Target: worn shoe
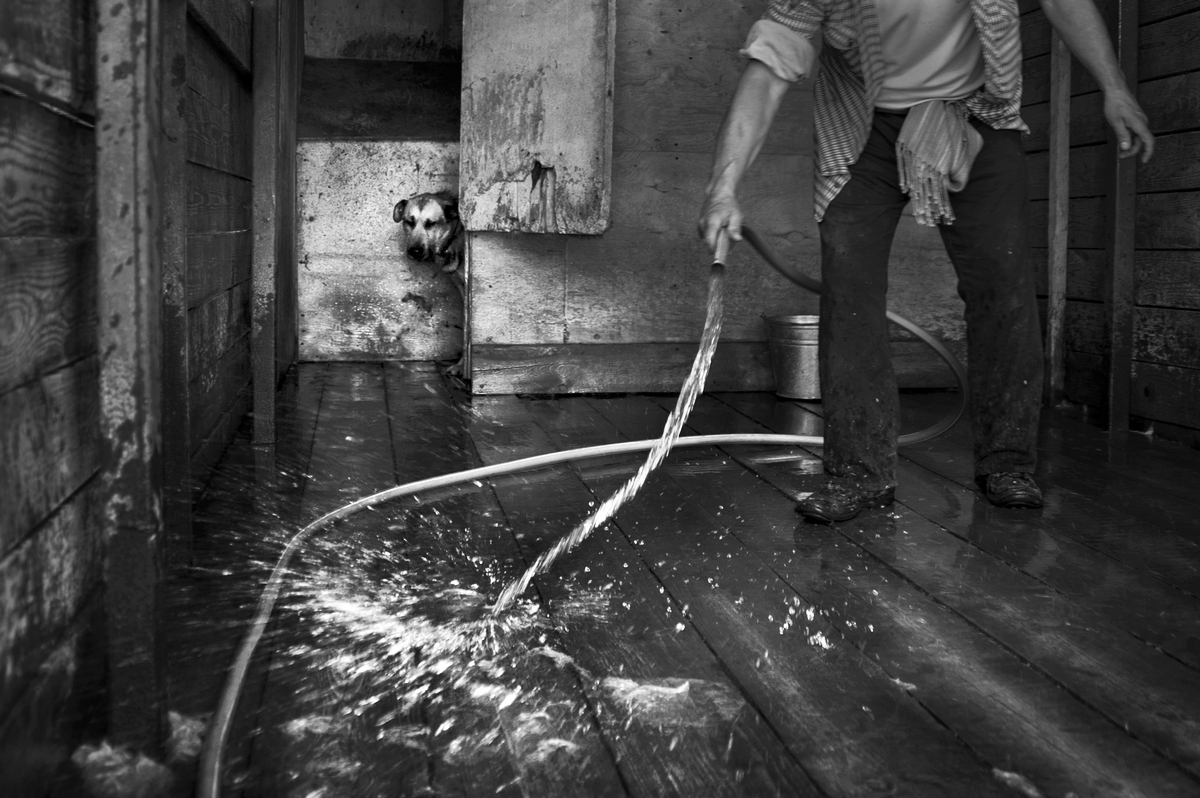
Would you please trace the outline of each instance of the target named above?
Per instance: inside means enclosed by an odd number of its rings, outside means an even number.
[[[1029,472],[998,472],[978,477],[977,481],[990,503],[1002,508],[1040,508],[1044,505],[1041,491]]]
[[[805,498],[797,502],[796,511],[810,521],[829,524],[854,519],[863,509],[875,509],[890,506],[894,501],[894,487],[881,490],[866,490],[837,482],[830,482],[827,486]]]

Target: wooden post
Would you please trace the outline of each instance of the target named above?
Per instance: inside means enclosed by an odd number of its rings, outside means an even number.
[[[159,105],[159,0],[97,0],[97,226],[101,436],[104,444],[100,522],[106,543],[105,592],[109,697],[109,738],[115,742],[153,753],[163,738],[164,704],[159,620],[163,539],[160,448],[161,288],[158,181]]]
[[[1045,350],[1046,365],[1045,402],[1048,406],[1056,406],[1062,401],[1065,391],[1065,323],[1068,239],[1070,159],[1071,65],[1069,50],[1057,33],[1053,33],[1051,46],[1049,126],[1048,281]]]
[[[298,5],[288,0],[256,0],[253,9],[253,79],[254,125],[253,172],[252,358],[253,380],[254,444],[269,444],[275,441],[274,399],[280,376],[296,352],[296,114],[302,65],[303,17]]]
[[[1108,236],[1108,264],[1106,286],[1108,344],[1107,393],[1107,428],[1114,433],[1126,432],[1129,428],[1134,302],[1134,251],[1136,184],[1136,159],[1118,159],[1118,145],[1114,136],[1110,143],[1110,187],[1106,201]],[[1131,91],[1137,92],[1138,0],[1118,0],[1111,5],[1115,8],[1111,31],[1119,62]]]
[[[280,51],[279,0],[257,0],[253,6],[253,124],[254,130],[252,179],[253,183],[252,216],[253,233],[251,310],[252,314],[251,354],[253,375],[253,442],[258,445],[275,443],[275,369],[277,338],[276,333],[276,280],[278,244],[279,100]]]
[[[192,533],[192,489],[190,477],[190,444],[189,351],[187,317],[187,123],[184,109],[186,93],[187,0],[159,0],[161,17],[161,112],[160,174],[162,286],[163,306],[162,318],[163,358],[162,362],[163,500],[166,556],[171,563],[184,564],[190,560]]]

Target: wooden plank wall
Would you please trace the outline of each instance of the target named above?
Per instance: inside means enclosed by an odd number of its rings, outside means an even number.
[[[94,518],[100,463],[96,305],[94,73],[94,9],[91,0],[31,0],[4,3],[0,11],[0,171],[4,176],[4,200],[0,204],[0,426],[0,598],[0,771],[6,796],[40,795],[50,772],[67,756],[81,735],[82,697],[102,669],[96,644],[104,618],[100,615],[103,542]]]
[[[187,133],[186,174],[187,193],[186,290],[186,356],[190,415],[188,440],[193,491],[199,489],[251,404],[251,174],[252,110],[250,84],[251,10],[250,0],[190,0],[187,36],[185,111]]]
[[[1200,202],[1200,160],[1196,159],[1200,122],[1200,50],[1194,43],[1200,32],[1200,0],[1141,0],[1139,22],[1139,97],[1159,141],[1154,160],[1138,169],[1136,203],[1132,414],[1153,424],[1156,433],[1200,445]],[[1075,62],[1072,71],[1072,95],[1069,240],[1066,323],[1066,396],[1072,401],[1098,407],[1104,404],[1107,335],[1103,294],[1105,283],[1105,142],[1108,134],[1095,81]],[[1031,156],[1031,242],[1046,240],[1047,138],[1049,71],[1049,28],[1035,2],[1022,1],[1025,51],[1025,116],[1033,131],[1026,144]],[[1110,13],[1112,0],[1099,0],[1101,13]],[[1045,259],[1044,250],[1034,250],[1040,265]]]
[[[707,265],[711,258],[696,235],[696,219],[720,123],[743,66],[738,51],[752,22],[762,13],[766,2],[736,4],[617,1],[611,229],[599,236],[474,233],[471,237],[471,308],[470,331],[472,390],[477,393],[678,390],[693,357],[704,319]],[[819,249],[811,201],[811,90],[806,85],[791,90],[740,196],[749,218],[782,255],[818,276]],[[776,274],[745,246],[734,249],[726,290],[725,323],[709,384],[715,389],[759,390],[772,388],[764,316],[816,312],[816,299]],[[936,231],[919,229],[907,218],[898,236],[893,256],[893,306],[945,336],[962,341],[961,305]],[[917,343],[893,342],[904,385],[953,384]]]

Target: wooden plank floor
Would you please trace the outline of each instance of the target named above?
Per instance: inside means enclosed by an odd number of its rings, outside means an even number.
[[[531,587],[518,624],[495,637],[503,646],[479,649],[467,631],[482,629],[482,604],[635,471],[637,456],[612,457],[511,475],[367,510],[321,535],[301,557],[244,700],[229,782],[245,795],[796,796],[1200,796],[1200,452],[1139,437],[1121,442],[1061,413],[1046,413],[1040,442],[1044,511],[1000,511],[985,503],[972,484],[969,429],[961,423],[942,438],[902,450],[896,507],[835,526],[806,525],[793,511],[794,499],[821,484],[819,450],[741,446],[676,451],[629,506]],[[339,364],[301,365],[283,400],[282,438],[267,467],[232,449],[218,483],[254,473],[260,498],[266,469],[270,508],[211,491],[207,572],[241,579],[241,599],[209,604],[230,648],[266,564],[291,530],[354,498],[416,479],[550,451],[659,435],[674,396],[468,397],[451,389],[430,364]],[[758,393],[702,396],[687,433],[820,432],[820,407]],[[905,429],[923,427],[948,409],[951,394],[905,394]],[[221,592],[192,586],[178,591],[180,612]],[[224,652],[197,655],[197,644],[178,649],[208,671]],[[218,528],[240,514],[248,531],[239,538]]]

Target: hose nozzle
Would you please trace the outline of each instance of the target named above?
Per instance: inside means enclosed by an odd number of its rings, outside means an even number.
[[[731,240],[728,231],[723,228],[718,234],[716,246],[714,249],[713,263],[718,264],[725,265],[731,244]]]

